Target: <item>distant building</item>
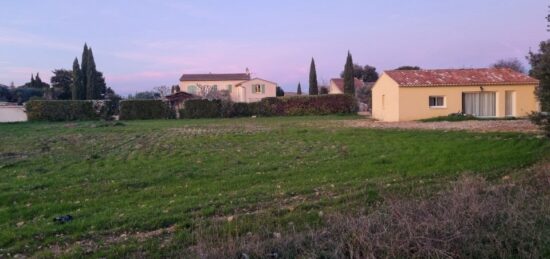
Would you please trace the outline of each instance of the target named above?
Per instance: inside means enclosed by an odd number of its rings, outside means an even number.
[[[329,93],[330,94],[343,94],[344,92],[344,80],[340,78],[334,78],[330,80]],[[356,78],[354,78],[354,83],[356,90],[365,86],[363,81]]]
[[[195,95],[199,93],[201,87],[208,86],[219,91],[226,90],[230,98],[233,102],[244,102],[248,103],[253,102],[257,102],[266,97],[276,97],[276,90],[277,84],[273,82],[259,78],[251,78],[247,68],[247,73],[225,74],[215,74],[211,73],[207,74],[184,74],[181,76],[179,85],[181,90],[190,94]]]

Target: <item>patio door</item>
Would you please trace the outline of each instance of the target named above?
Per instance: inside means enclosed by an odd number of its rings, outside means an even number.
[[[506,91],[505,94],[505,115],[508,117],[513,117],[514,115],[514,91]]]
[[[463,112],[466,114],[473,115],[479,117],[496,117],[496,92],[471,92],[469,93],[463,93]]]

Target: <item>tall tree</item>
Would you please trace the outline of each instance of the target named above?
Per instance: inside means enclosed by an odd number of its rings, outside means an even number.
[[[297,88],[297,95],[302,95],[301,83],[299,81]]]
[[[75,100],[84,100],[86,96],[86,93],[85,88],[83,84],[83,77],[81,69],[77,58],[75,58],[73,63],[72,78],[72,83],[71,87],[72,93],[72,99]]]
[[[72,77],[72,71],[64,69],[57,69],[51,72],[54,74],[50,79],[51,85],[53,89],[52,95],[53,99],[67,100],[72,98],[72,93],[71,89],[73,82]]]
[[[81,75],[82,88],[84,91],[84,98],[82,99],[86,99],[87,91],[86,86],[87,88],[87,78],[88,56],[89,50],[87,44],[85,43],[82,54],[81,63],[81,69],[80,67]]]
[[[525,73],[526,70],[520,60],[516,58],[512,58],[508,59],[502,59],[498,61],[491,65],[492,68],[507,68],[511,69],[520,73]]]
[[[540,102],[541,107],[543,112],[550,112],[550,40],[540,42],[540,48],[538,52],[534,52],[530,51],[527,57],[532,68],[529,72],[529,75],[539,80],[540,82],[538,87],[536,91],[537,96]]]
[[[96,70],[96,79],[95,84],[96,86],[95,99],[104,99],[107,93],[107,87],[105,79],[102,72]]]
[[[313,58],[312,58],[310,67],[309,82],[309,95],[318,95],[318,90],[319,92],[318,85],[317,76],[315,63]]]
[[[90,100],[97,99],[97,92],[98,92],[96,88],[97,77],[95,61],[93,56],[93,52],[91,48],[88,48],[88,52],[86,64],[86,70],[82,70],[85,71],[86,85],[86,99]]]
[[[348,51],[344,72],[344,93],[347,94],[351,95],[355,95],[355,86],[354,81],[353,66],[353,62],[352,57],[350,52]]]
[[[354,77],[363,81],[364,82],[375,82],[378,80],[379,76],[374,66],[366,65],[363,68],[362,66],[358,64],[354,64],[353,67],[353,71]],[[340,78],[344,78],[344,71],[342,70],[340,74]]]
[[[530,51],[527,57],[532,68],[529,72],[529,75],[539,80],[539,85],[536,90],[536,94],[539,101],[542,112],[532,114],[530,118],[546,132],[546,136],[550,138],[550,66],[550,40],[548,40],[540,43],[540,48],[537,53]]]

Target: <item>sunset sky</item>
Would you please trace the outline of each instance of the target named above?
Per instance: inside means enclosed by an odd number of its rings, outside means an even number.
[[[181,73],[239,73],[249,67],[254,76],[277,82],[287,91],[295,91],[298,82],[307,87],[310,58],[315,57],[320,83],[327,82],[343,70],[347,51],[351,50],[355,63],[374,65],[379,72],[402,65],[416,65],[427,68],[485,67],[499,59],[515,57],[523,60],[530,48],[536,49],[541,41],[549,38],[545,20],[550,2],[545,0],[418,0],[414,1],[380,0],[299,1],[291,0],[265,1],[177,1],[173,0],[159,1],[148,0],[130,1],[47,1],[0,1],[0,84],[8,85],[13,81],[17,86],[27,82],[32,73],[40,72],[42,79],[49,82],[52,70],[58,68],[71,68],[73,59],[80,56],[85,41],[92,47],[98,69],[106,74],[107,84],[123,95],[151,89],[156,86],[177,84]]]

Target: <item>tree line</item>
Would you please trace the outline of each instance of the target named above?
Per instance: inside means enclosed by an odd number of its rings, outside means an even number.
[[[29,82],[17,87],[12,82],[9,87],[0,85],[0,101],[16,102],[21,104],[31,99],[64,100],[90,100],[113,99],[120,99],[120,96],[116,95],[112,88],[107,86],[103,73],[97,70],[92,49],[84,44],[81,61],[79,65],[79,59],[75,57],[73,64],[72,70],[62,69],[56,69],[52,71],[53,75],[50,79],[50,84],[43,81],[38,73],[32,74]]]

